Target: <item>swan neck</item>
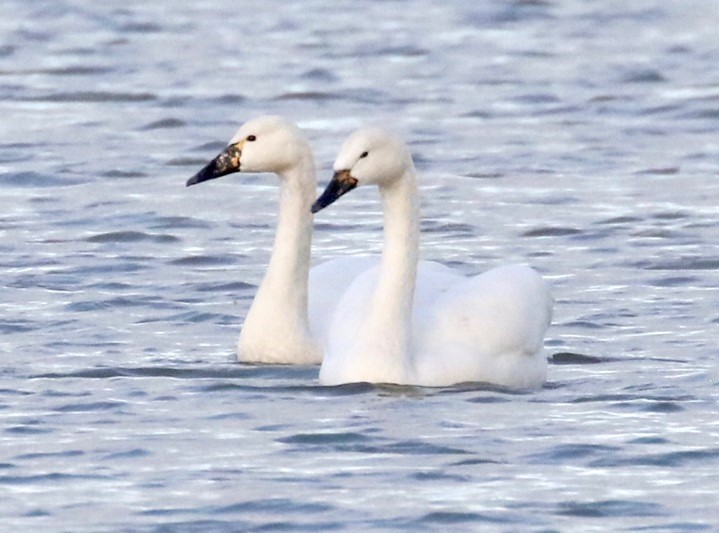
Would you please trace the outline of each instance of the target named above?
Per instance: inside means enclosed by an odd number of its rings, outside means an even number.
[[[397,305],[396,311],[403,314],[411,310],[415,285],[419,248],[419,199],[414,168],[406,170],[406,175],[388,187],[384,187],[381,191],[384,217],[384,244],[382,254],[382,273],[378,289],[386,292]]]
[[[294,322],[304,329],[308,327],[307,305],[308,295],[308,280],[310,261],[313,216],[310,210],[316,190],[316,182],[314,164],[310,154],[297,165],[280,174],[279,211],[273,249],[266,273],[261,283],[249,314],[256,309],[270,309],[285,315],[266,318],[289,323]]]
[[[414,169],[410,168],[405,176],[390,185],[380,188],[383,203],[384,225],[384,245],[382,253],[380,274],[367,318],[368,335],[378,339],[384,339],[381,356],[389,367],[394,368],[398,382],[405,380],[407,375],[408,356],[411,351],[411,320],[419,249],[419,201]]]
[[[279,209],[274,245],[266,277],[281,283],[286,283],[302,292],[306,300],[312,232],[313,216],[310,209],[314,198],[316,183],[314,176],[314,166],[309,162],[280,176]],[[301,172],[305,175],[299,178],[291,174]]]

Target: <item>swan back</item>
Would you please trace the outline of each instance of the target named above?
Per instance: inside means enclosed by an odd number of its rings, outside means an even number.
[[[533,269],[525,265],[508,265],[495,268],[477,276],[466,278],[452,285],[434,301],[425,326],[420,330],[417,346],[421,347],[417,355],[418,373],[427,385],[475,381],[489,382],[517,389],[531,389],[541,387],[546,378],[547,360],[543,353],[544,335],[551,321],[553,300],[548,283]]]

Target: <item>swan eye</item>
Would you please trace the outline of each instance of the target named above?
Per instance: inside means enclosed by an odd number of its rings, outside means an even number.
[[[366,151],[364,152],[360,155],[360,159],[363,158],[367,157],[368,156],[368,152]]]
[[[256,140],[256,136],[254,135],[250,135],[247,137],[247,141],[252,142]]]

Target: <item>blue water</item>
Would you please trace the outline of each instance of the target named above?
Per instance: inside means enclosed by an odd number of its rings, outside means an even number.
[[[267,530],[714,531],[719,525],[719,370],[718,138],[719,126],[719,4],[698,1],[594,2],[571,1],[443,2],[243,2],[35,1],[5,0],[0,9],[0,529],[10,531],[238,531]],[[227,142],[242,121],[264,113],[282,114],[301,124],[316,151],[321,184],[329,178],[332,160],[346,134],[365,122],[389,123],[409,141],[422,176],[424,256],[473,274],[505,262],[528,261],[553,283],[556,317],[545,342],[552,361],[545,389],[524,395],[476,385],[437,390],[400,387],[318,387],[317,368],[240,366],[232,355],[242,321],[267,263],[276,216],[276,183],[271,176],[238,175],[187,190],[183,183]],[[317,216],[314,259],[381,249],[381,216],[376,190],[362,190]]]

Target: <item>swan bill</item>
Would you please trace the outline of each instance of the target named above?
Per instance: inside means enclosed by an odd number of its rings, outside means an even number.
[[[231,144],[198,172],[187,181],[186,186],[189,186],[206,181],[224,176],[235,172],[239,172],[241,168],[241,158],[243,142]]]
[[[353,189],[357,186],[358,180],[351,176],[350,170],[342,170],[335,172],[332,178],[323,192],[317,200],[313,204],[311,209],[312,213],[316,213],[334,202],[340,197]]]

